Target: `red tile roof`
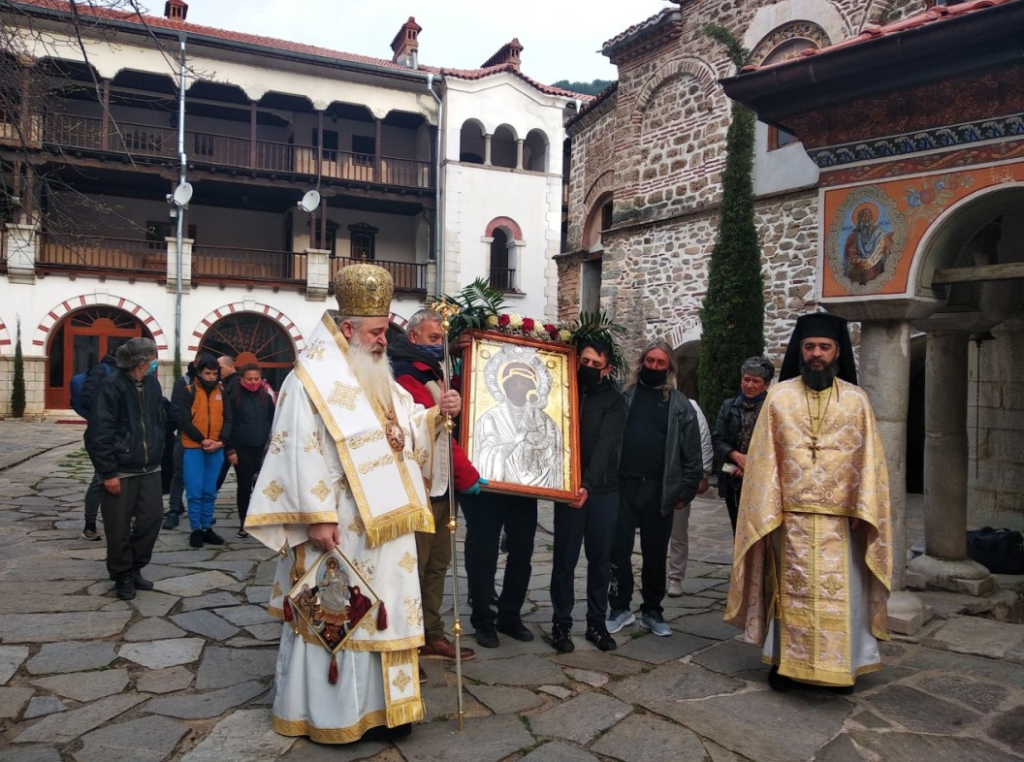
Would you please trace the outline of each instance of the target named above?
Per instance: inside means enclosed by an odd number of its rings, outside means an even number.
[[[339,61],[371,65],[394,71],[411,72],[409,68],[391,60],[350,53],[268,37],[205,26],[158,16],[143,15],[80,3],[76,5],[79,15],[99,19],[108,19],[155,29],[187,32],[233,43],[270,48],[289,53],[317,56]],[[461,69],[420,66],[419,71],[470,80],[479,79],[506,71],[514,74],[545,94],[560,96],[582,100],[589,100],[593,97],[572,92],[540,83],[516,71],[509,64],[479,69]],[[66,0],[14,0],[15,4],[70,14],[72,5]]]
[[[795,58],[823,55],[839,49],[844,49],[878,39],[895,35],[926,26],[946,22],[988,8],[1009,3],[1015,0],[974,0],[949,6],[936,6],[923,12],[883,26],[868,25],[861,34],[826,47],[803,50],[790,59],[784,59],[761,66],[743,66],[743,72],[765,69],[791,61]]]

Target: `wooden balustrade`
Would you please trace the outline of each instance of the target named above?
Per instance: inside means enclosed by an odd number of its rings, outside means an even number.
[[[421,263],[378,260],[368,260],[336,257],[330,259],[331,267],[331,283],[335,282],[342,268],[357,264],[372,264],[386,269],[391,275],[397,291],[426,292],[426,265]]]
[[[35,268],[45,271],[83,271],[101,273],[118,273],[125,277],[166,278],[167,260],[167,245],[163,240],[153,241],[134,239],[40,233],[40,243]]]

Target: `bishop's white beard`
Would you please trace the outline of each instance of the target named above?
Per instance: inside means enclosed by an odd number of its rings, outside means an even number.
[[[393,406],[391,387],[393,375],[389,359],[383,351],[378,354],[374,351],[380,345],[365,346],[359,342],[358,334],[354,334],[349,343],[348,363],[362,390],[370,401],[388,409]]]

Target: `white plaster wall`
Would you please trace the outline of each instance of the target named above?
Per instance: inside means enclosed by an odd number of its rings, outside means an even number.
[[[819,169],[807,154],[799,141],[772,151],[768,151],[768,125],[757,121],[755,128],[755,152],[753,166],[753,187],[755,195],[759,196],[818,185]]]

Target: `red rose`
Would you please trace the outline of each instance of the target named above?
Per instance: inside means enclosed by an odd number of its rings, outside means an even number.
[[[502,314],[498,316],[498,325],[501,327],[507,327],[510,322],[510,318],[508,314]]]
[[[544,330],[549,333],[557,333],[557,329],[555,325],[548,323],[550,324],[544,324],[543,327]]]
[[[522,323],[522,330],[525,332],[532,332],[535,327],[535,322],[533,318],[524,317]]]

